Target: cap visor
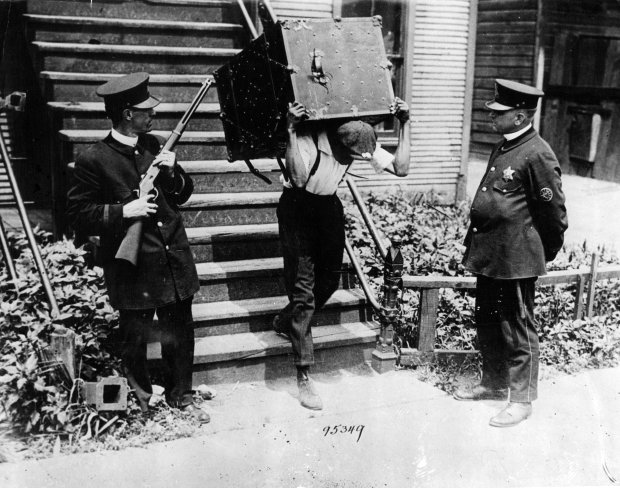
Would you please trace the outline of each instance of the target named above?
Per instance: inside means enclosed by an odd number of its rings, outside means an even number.
[[[160,104],[160,100],[152,96],[151,95],[148,99],[138,104],[132,105],[133,108],[142,109],[148,109],[153,108]]]
[[[507,106],[499,103],[493,100],[494,101],[489,101],[485,102],[485,104],[486,108],[490,110],[501,111],[505,111],[512,110],[514,107]]]

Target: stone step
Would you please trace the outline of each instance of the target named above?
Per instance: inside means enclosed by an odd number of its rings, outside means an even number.
[[[109,130],[110,122],[106,117],[103,102],[86,102],[56,101],[47,103],[54,118],[55,128],[73,130],[81,129],[90,130]],[[188,124],[188,130],[197,131],[223,131],[223,126],[219,117],[220,107],[218,103],[201,103]],[[189,107],[189,103],[169,103],[163,102],[155,108],[156,114],[153,120],[153,130],[170,130],[174,128]]]
[[[241,260],[225,262],[217,262],[197,263],[196,266],[201,286],[195,297],[195,303],[208,303],[224,301],[241,300],[282,295],[286,294],[283,273],[283,259],[279,257]],[[343,264],[341,286],[348,289],[352,284],[352,279],[350,275],[350,263],[346,258]]]
[[[196,303],[193,307],[193,312],[196,337],[254,332],[263,332],[270,331],[273,318],[289,301],[286,295],[259,298],[207,303]],[[312,321],[312,327],[318,327],[342,323],[371,320],[371,312],[365,305],[366,301],[362,291],[355,289],[347,290],[339,289],[333,295],[322,310],[315,314]],[[158,336],[154,334],[151,338],[158,341]]]
[[[175,151],[179,160],[206,160],[213,159],[220,160],[228,157],[223,132],[185,131],[176,146]],[[76,156],[88,146],[105,138],[110,130],[60,130],[57,135],[63,146],[63,159],[68,162],[75,160]],[[166,139],[170,136],[171,131],[152,131],[151,134],[158,135]]]
[[[216,384],[220,383],[261,381],[294,375],[292,349],[289,341],[271,331],[200,337],[195,344],[193,384]],[[379,331],[379,325],[374,322],[353,322],[312,328],[315,356],[315,365],[311,370],[316,373],[356,366],[370,360]],[[154,342],[148,344],[148,357],[156,366],[161,360],[161,352],[158,344]]]
[[[94,93],[97,87],[117,76],[122,76],[122,73],[86,73],[76,72],[42,71],[40,76],[43,91],[46,100],[62,100],[70,102],[101,102],[101,98]],[[169,102],[191,102],[197,93],[203,81],[213,77],[209,75],[195,74],[155,74],[151,73],[149,81],[149,90],[153,96]],[[205,97],[204,102],[217,102],[217,90],[213,84]]]
[[[272,223],[277,222],[275,210],[282,191],[274,192],[248,192],[205,194],[194,194],[181,208],[186,227],[207,227]]]
[[[186,229],[195,262],[213,262],[230,261],[242,259],[255,259],[276,257],[281,255],[278,226],[275,222],[270,224],[242,225],[207,227],[195,227]]]
[[[28,0],[27,5],[28,13],[35,14],[58,15],[65,15],[69,12],[76,16],[92,16],[108,18],[145,19],[160,20],[171,20],[195,22],[239,22],[240,12],[236,2],[219,0],[167,0],[136,0],[130,1],[104,0]]]
[[[115,71],[121,73],[140,71],[163,73],[191,74],[210,74],[229,60],[234,54],[238,53],[239,49],[219,48],[184,47],[169,47],[141,45],[104,45],[72,43],[40,42],[36,41],[31,43],[37,54],[37,71],[103,72]]]
[[[194,183],[196,193],[238,192],[261,191],[271,192],[281,189],[280,177],[281,173],[277,161],[270,159],[261,159],[252,161],[252,165],[264,176],[270,180],[273,184],[268,184],[250,172],[244,161],[231,162],[225,161],[183,161],[179,163],[191,175]]]
[[[281,295],[286,293],[282,272],[282,257],[261,259],[239,260],[231,262],[209,263],[197,263],[196,266],[201,286],[195,297],[195,303],[214,302],[257,298],[261,297]]]
[[[70,42],[94,44],[113,44],[163,46],[207,47],[224,48],[242,48],[249,40],[242,26],[238,24],[224,23],[175,21],[171,20],[134,19],[72,16],[64,15],[60,16],[54,15],[26,14],[31,39],[36,41],[51,42]]]

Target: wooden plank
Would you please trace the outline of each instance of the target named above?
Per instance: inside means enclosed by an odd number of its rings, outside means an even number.
[[[537,18],[537,12],[535,9],[531,10],[515,9],[517,10],[509,9],[503,9],[495,11],[480,11],[478,15],[478,23],[497,23],[530,22],[536,22]]]
[[[416,25],[419,25],[424,28],[441,29],[442,25],[446,26],[449,25],[450,29],[459,28],[466,30],[468,23],[467,19],[458,19],[444,18],[439,21],[435,18],[422,16],[420,17],[416,16]]]
[[[513,21],[509,23],[501,22],[481,22],[478,23],[478,34],[488,32],[529,32],[534,33],[536,28],[536,21]]]
[[[583,296],[585,288],[586,280],[585,276],[578,276],[578,282],[577,287],[575,295],[575,302],[573,314],[573,320],[577,320],[581,318],[583,314]]]
[[[484,32],[479,34],[477,41],[477,45],[501,44],[505,45],[514,44],[529,44],[534,45],[531,33],[513,32],[504,32],[494,33]]]
[[[426,19],[430,19],[436,22],[440,19],[447,19],[451,21],[455,20],[467,24],[469,17],[469,13],[466,11],[459,12],[453,11],[451,12],[449,11],[429,10],[425,11],[419,10],[418,11],[415,18],[422,20]]]
[[[529,10],[527,9],[536,10],[537,8],[537,0],[478,0],[478,8],[479,12],[494,11],[507,9],[510,10]]]
[[[496,144],[502,137],[497,134],[487,134],[472,130],[472,140],[481,143],[492,144]]]
[[[593,314],[593,310],[595,297],[595,291],[597,276],[598,267],[599,261],[599,257],[598,253],[593,253],[591,263],[591,273],[589,286],[588,291],[586,298],[586,317],[591,318]]]
[[[510,44],[506,45],[500,44],[483,44],[485,45],[478,44],[476,51],[476,56],[492,56],[496,55],[503,56],[534,56],[534,44]]]
[[[448,7],[452,6],[457,7],[465,5],[468,5],[470,0],[441,0],[441,5]],[[418,0],[418,8],[428,5],[434,7],[439,3],[435,0]]]
[[[424,2],[420,2],[417,7],[417,11],[430,11],[455,12],[462,12],[469,13],[469,1],[463,1],[459,3],[453,2],[455,3],[445,2],[445,0],[441,2],[430,2],[428,3]]]
[[[443,46],[447,48],[458,46],[463,46],[466,50],[467,44],[467,38],[462,37],[462,35],[449,38],[439,35],[433,35],[426,33],[420,33],[419,38],[415,46],[417,48],[435,48]]]
[[[447,31],[439,24],[435,27],[428,25],[421,26],[417,28],[417,32],[422,39],[432,38],[436,38],[443,42],[458,42],[462,40],[463,36],[466,31],[463,29],[456,29]]]
[[[532,66],[524,67],[505,67],[501,69],[497,66],[479,66],[477,63],[476,70],[476,75],[479,79],[487,76],[492,82],[495,78],[502,77],[509,79],[532,80],[533,70]]]
[[[420,291],[419,320],[419,333],[417,349],[423,352],[428,352],[433,351],[435,339],[436,331],[437,310],[439,298],[439,289],[425,289]]]
[[[526,68],[533,69],[533,54],[529,56],[489,56],[491,55],[478,56],[476,60],[476,65],[482,67],[488,66],[497,67],[501,67],[500,71],[507,67]]]

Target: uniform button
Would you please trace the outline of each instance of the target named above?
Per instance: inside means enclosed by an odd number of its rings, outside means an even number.
[[[482,187],[481,191],[482,190],[484,192],[488,191],[487,190],[487,187]]]
[[[505,193],[506,193],[507,190],[506,189],[502,189],[502,192]]]
[[[139,151],[137,150],[136,149],[134,153],[137,155],[139,155]]]
[[[164,224],[160,221],[158,221],[157,224],[158,227],[162,227],[163,225]]]
[[[474,233],[478,232],[478,229],[474,227],[473,229],[472,229]]]
[[[491,166],[490,171],[495,171],[496,168],[494,167],[492,167]]]
[[[165,248],[167,250],[169,250],[170,249],[168,245],[166,245]]]

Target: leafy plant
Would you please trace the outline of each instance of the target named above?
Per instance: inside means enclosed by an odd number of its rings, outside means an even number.
[[[469,221],[469,203],[453,206],[442,206],[438,196],[432,193],[414,196],[401,191],[384,194],[370,194],[367,199],[368,208],[379,230],[386,236],[399,238],[405,263],[404,273],[410,275],[465,276],[466,272],[461,264],[464,248],[462,244]],[[561,365],[558,369],[571,371],[584,367],[598,367],[602,364],[609,365],[617,363],[619,346],[612,332],[615,316],[620,313],[620,287],[617,280],[597,281],[594,309],[595,319],[576,322],[572,320],[575,303],[575,285],[537,286],[536,297],[536,315],[539,323],[541,342],[541,360],[549,364]],[[473,350],[477,349],[474,317],[475,298],[473,292],[442,288],[439,297],[435,348]],[[365,226],[352,202],[347,202],[347,233],[377,294],[382,283],[383,265]],[[583,245],[566,246],[549,266],[549,270],[563,270],[589,267],[593,250],[600,254],[600,266],[619,262],[618,256],[605,247],[590,249],[584,241]],[[402,301],[403,316],[396,328],[398,339],[403,346],[414,347],[418,336],[417,325],[418,321],[419,293],[414,290],[405,290]]]

